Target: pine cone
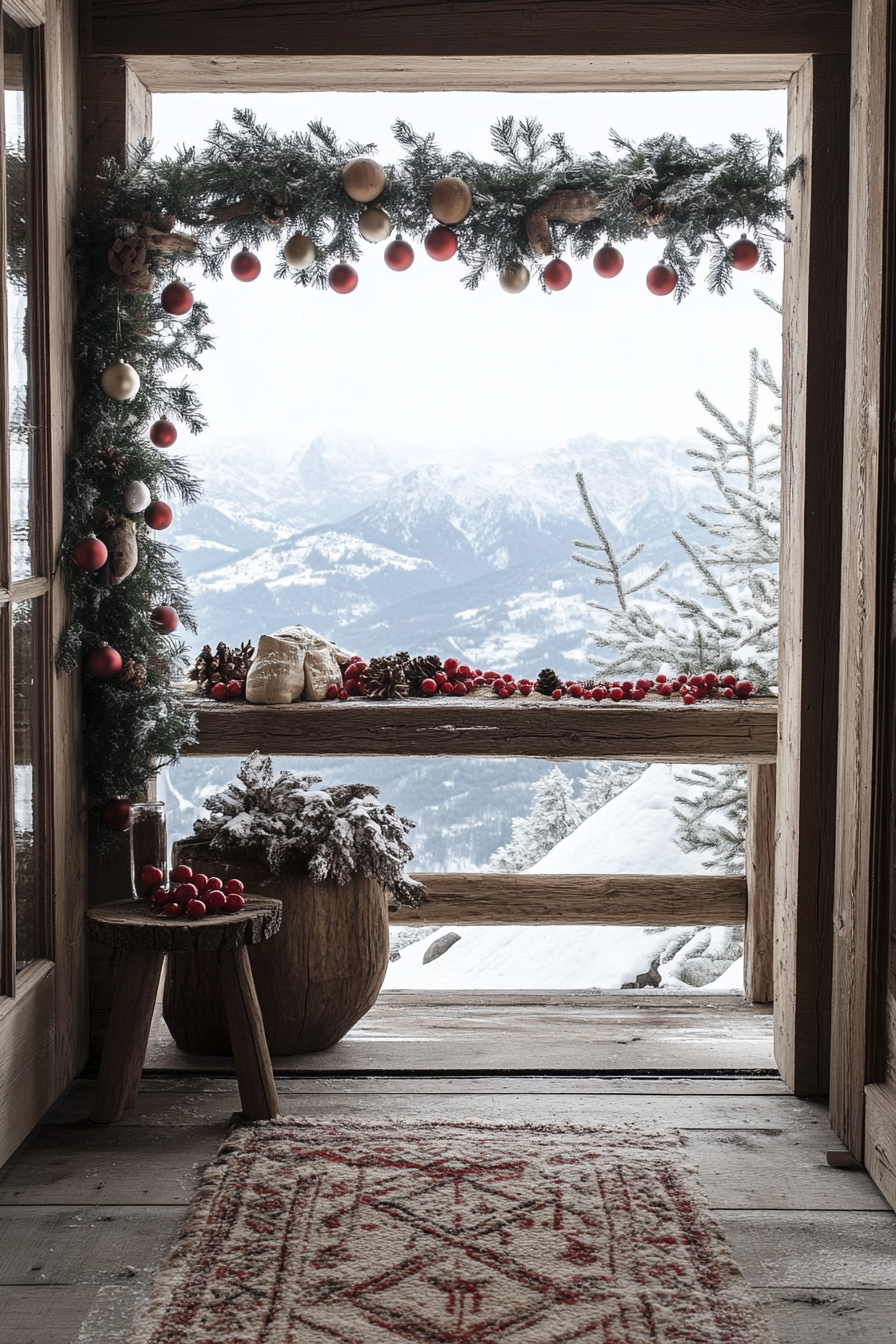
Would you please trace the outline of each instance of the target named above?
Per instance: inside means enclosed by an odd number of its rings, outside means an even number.
[[[535,689],[539,692],[546,695],[551,695],[555,689],[561,686],[560,680],[556,673],[551,668],[545,668],[541,670],[535,683]]]
[[[423,680],[433,677],[435,672],[441,669],[442,665],[440,658],[434,654],[419,656],[409,660],[406,673],[408,681],[410,694],[414,696],[422,695],[421,684]]]
[[[147,675],[146,665],[135,659],[129,658],[124,660],[122,668],[119,674],[119,684],[124,690],[134,691],[142,689],[146,685]]]
[[[197,682],[197,689],[200,694],[209,695],[213,685],[232,680],[244,682],[255,653],[254,646],[248,640],[238,648],[230,648],[223,641],[218,644],[216,651],[212,653],[211,646],[207,644],[198,656],[189,674],[189,678]]]
[[[107,446],[97,450],[95,455],[111,472],[113,477],[117,479],[121,477],[124,471],[124,457],[112,448]]]
[[[407,666],[400,654],[389,657],[373,658],[369,661],[365,676],[365,680],[368,698],[383,699],[407,698],[409,688],[407,674]]]

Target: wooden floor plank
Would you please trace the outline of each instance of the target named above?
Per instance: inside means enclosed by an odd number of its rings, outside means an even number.
[[[896,1214],[889,1212],[762,1212],[721,1210],[717,1215],[734,1256],[750,1283],[756,1287],[830,1290],[847,1289],[896,1289]]]
[[[889,1341],[896,1341],[896,1291],[881,1290],[796,1292],[798,1291],[760,1291],[759,1296],[764,1312],[782,1344],[875,1344],[885,1344]]]
[[[0,1285],[111,1284],[150,1274],[172,1247],[184,1215],[183,1206],[82,1206],[31,1206],[5,1209],[0,1224]]]
[[[78,1337],[81,1324],[95,1305],[98,1290],[92,1286],[54,1285],[0,1287],[0,1316],[4,1344],[72,1344]]]

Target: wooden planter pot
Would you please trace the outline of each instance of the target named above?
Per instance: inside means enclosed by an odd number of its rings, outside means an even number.
[[[270,1053],[275,1056],[310,1053],[331,1048],[374,1004],[388,968],[389,935],[386,893],[376,882],[362,877],[343,887],[334,882],[316,883],[303,873],[273,876],[266,867],[212,856],[206,842],[186,840],[175,843],[173,865],[185,863],[197,871],[226,880],[239,876],[248,891],[283,901],[283,924],[277,937],[248,949]],[[191,1054],[228,1055],[232,1052],[215,955],[168,956],[162,1015],[178,1047]]]

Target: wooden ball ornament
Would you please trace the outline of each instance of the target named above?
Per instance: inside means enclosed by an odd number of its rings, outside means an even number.
[[[468,215],[472,207],[472,193],[469,187],[463,180],[456,177],[446,177],[438,180],[433,186],[430,195],[430,212],[442,225],[453,225],[462,222]]]
[[[622,271],[624,264],[623,252],[607,243],[595,253],[593,264],[595,272],[603,278],[614,278]]]
[[[414,262],[414,251],[410,244],[404,240],[399,238],[388,245],[384,254],[386,265],[393,271],[406,271]]]
[[[300,232],[296,232],[289,238],[284,247],[284,257],[288,264],[297,270],[307,269],[315,260],[317,253],[316,248],[312,240]]]
[[[172,523],[173,513],[169,505],[163,501],[155,500],[144,511],[144,520],[149,528],[156,530],[164,530]]]
[[[428,232],[424,239],[424,247],[429,257],[440,262],[449,260],[456,255],[458,247],[457,237],[452,230],[440,224]]]
[[[122,670],[123,660],[119,652],[107,644],[103,643],[93,650],[87,659],[87,671],[94,677],[100,680],[107,680],[116,675]]]
[[[675,290],[678,280],[677,272],[671,267],[661,262],[649,270],[646,279],[646,283],[650,292],[658,296],[667,296]]]
[[[178,627],[179,619],[176,609],[166,604],[160,604],[154,608],[150,614],[150,620],[165,635],[171,634]]]
[[[372,159],[362,157],[348,161],[343,170],[343,184],[346,192],[351,199],[361,203],[369,203],[375,201],[384,191],[386,184],[386,177],[382,168]]]
[[[505,292],[513,294],[521,293],[527,288],[530,278],[530,273],[527,267],[520,263],[503,268],[499,273],[499,284]]]
[[[137,567],[139,556],[135,527],[133,522],[125,516],[120,516],[103,529],[106,544],[109,552],[107,575],[110,586],[116,586],[124,581]]]
[[[172,315],[183,316],[190,312],[193,305],[193,296],[188,286],[178,281],[170,282],[163,290],[160,299],[162,309]]]
[[[102,813],[103,823],[111,830],[121,832],[127,831],[130,827],[130,804],[127,800],[119,799],[111,799],[103,806]]]
[[[756,244],[744,235],[730,247],[729,251],[732,267],[740,271],[747,271],[753,269],[759,261],[759,250]]]
[[[572,271],[570,265],[561,259],[554,259],[545,266],[543,273],[545,285],[552,291],[561,291],[568,287],[572,279]]]
[[[175,426],[168,418],[163,416],[150,427],[149,436],[152,443],[158,448],[170,448],[177,441],[177,430]]]
[[[347,294],[353,292],[358,283],[358,275],[353,267],[345,263],[339,263],[330,270],[328,279],[331,289],[340,294]]]
[[[115,400],[123,402],[131,400],[138,393],[140,386],[140,377],[136,370],[129,364],[121,360],[108,366],[103,372],[100,380],[102,389],[106,395]]]
[[[242,249],[232,257],[231,266],[231,272],[237,280],[248,283],[257,279],[261,272],[261,264],[259,258],[253,253],[247,249]]]
[[[389,215],[379,207],[373,207],[364,211],[359,218],[358,225],[359,233],[367,241],[375,244],[386,240],[392,232],[393,225]]]
[[[150,490],[142,480],[131,480],[125,484],[123,492],[123,508],[126,513],[131,514],[143,512],[150,503],[152,498]]]
[[[98,539],[94,533],[90,533],[87,537],[81,539],[75,543],[72,549],[72,558],[78,567],[89,572],[94,572],[100,569],[106,562],[108,555],[108,550],[104,543]]]

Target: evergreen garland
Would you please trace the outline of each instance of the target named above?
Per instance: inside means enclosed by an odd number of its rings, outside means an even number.
[[[157,769],[174,760],[195,729],[170,683],[185,671],[182,644],[157,632],[148,614],[160,602],[175,607],[185,628],[195,631],[187,588],[171,550],[135,515],[139,562],[130,577],[111,587],[71,560],[73,544],[93,530],[96,507],[122,515],[126,482],[141,479],[153,493],[193,502],[200,488],[183,460],[151,446],[149,423],[165,414],[196,434],[206,425],[194,390],[171,376],[201,367],[199,359],[211,346],[208,311],[197,301],[186,319],[171,317],[160,307],[159,292],[192,261],[217,278],[235,248],[254,247],[299,230],[312,240],[318,254],[308,270],[294,271],[281,255],[275,275],[325,288],[331,264],[360,257],[358,218],[362,208],[343,189],[342,171],[349,158],[374,153],[375,145],[342,142],[318,121],[304,132],[278,136],[247,111],[236,111],[232,128],[218,122],[202,149],[186,148],[156,161],[147,142],[134,151],[126,167],[107,161],[97,201],[77,222],[74,255],[80,302],[75,335],[77,408],[76,441],[66,485],[66,519],[60,559],[70,590],[72,618],[57,651],[60,671],[72,671],[103,640],[118,649],[128,668],[146,668],[146,680],[99,681],[86,674],[83,694],[86,785],[95,838],[102,840],[101,807],[110,798],[138,798]],[[744,135],[732,135],[729,146],[696,147],[669,133],[635,145],[613,136],[618,156],[576,156],[559,133],[546,135],[538,121],[505,118],[491,128],[496,163],[439,150],[432,135],[422,136],[402,121],[392,128],[405,157],[385,167],[386,185],[378,204],[388,212],[397,231],[419,240],[434,226],[428,203],[433,182],[444,176],[460,176],[473,190],[469,217],[454,227],[467,287],[523,259],[542,273],[528,242],[525,213],[559,190],[590,192],[597,198],[594,217],[582,223],[552,222],[552,246],[582,258],[604,241],[621,242],[654,234],[679,277],[677,300],[689,291],[699,259],[709,255],[709,288],[723,294],[732,279],[726,229],[750,230],[759,250],[762,270],[772,269],[770,242],[781,237],[785,187],[799,165],[782,166],[780,136],[770,131],[764,146]],[[119,403],[102,393],[99,376],[118,359],[135,366],[142,384],[134,399]],[[175,223],[189,236],[172,233]]]

